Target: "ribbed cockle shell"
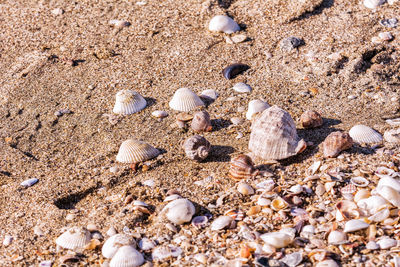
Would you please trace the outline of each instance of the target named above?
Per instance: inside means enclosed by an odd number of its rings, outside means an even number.
[[[144,142],[139,140],[133,139],[128,139],[121,144],[119,151],[116,158],[117,161],[123,163],[136,163],[148,160],[153,158],[159,155],[159,150]]]
[[[323,149],[324,157],[335,157],[339,155],[341,151],[351,148],[353,144],[353,141],[349,134],[344,132],[336,131],[328,135],[323,143]]]
[[[211,150],[211,144],[203,137],[199,135],[195,135],[186,139],[183,145],[183,150],[184,148],[187,157],[193,160],[200,161],[204,160],[208,155]]]
[[[320,114],[317,112],[313,110],[307,110],[301,115],[300,120],[301,125],[305,128],[313,128],[321,126],[323,124],[323,120]]]
[[[239,180],[251,178],[257,175],[258,174],[258,170],[254,167],[254,164],[249,156],[242,154],[241,154],[237,156],[233,158],[232,157],[230,164],[229,177],[235,180]]]
[[[146,100],[138,93],[131,90],[120,90],[116,95],[116,101],[113,110],[114,113],[118,114],[127,115],[135,113],[145,108],[147,104]]]
[[[210,132],[212,129],[210,117],[209,113],[206,111],[199,111],[194,114],[191,124],[191,128],[196,132]]]
[[[72,250],[85,247],[90,241],[91,240],[90,233],[86,228],[78,227],[72,227],[65,232],[56,239],[56,244],[61,247],[66,249],[70,249]]]
[[[175,92],[173,97],[169,103],[170,108],[176,110],[186,112],[188,112],[194,109],[199,106],[204,106],[204,104],[200,97],[195,94],[194,92],[187,88],[180,88]]]

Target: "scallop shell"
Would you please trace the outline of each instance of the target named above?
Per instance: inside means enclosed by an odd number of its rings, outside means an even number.
[[[129,246],[124,246],[120,247],[110,262],[110,267],[134,267],[142,265],[144,263],[144,259],[143,255],[139,252],[132,246],[128,245]]]
[[[80,227],[72,227],[65,232],[56,239],[56,244],[61,247],[66,249],[70,249],[72,250],[85,247],[90,241],[91,240],[90,233],[86,228]]]
[[[315,128],[320,126],[323,124],[323,120],[321,115],[317,112],[312,110],[307,110],[301,115],[300,120],[301,125],[305,128]]]
[[[180,225],[190,221],[195,213],[195,208],[194,206],[189,200],[185,199],[177,199],[167,204],[163,209],[161,213],[165,215],[169,221],[173,222],[172,223]]]
[[[272,233],[267,233],[260,236],[261,239],[266,243],[276,248],[282,248],[288,246],[293,241],[292,237],[288,234],[281,232],[270,232]]]
[[[267,160],[271,159],[276,160],[284,159],[295,155],[303,151],[306,147],[305,141],[299,138],[297,134],[294,122],[289,113],[276,106],[274,106],[265,110],[259,115],[256,118],[251,127],[252,130],[250,135],[249,148],[255,156]]]
[[[391,187],[387,186],[378,186],[376,190],[378,194],[388,201],[393,205],[399,208],[400,208],[400,193]]]
[[[385,130],[384,137],[384,138],[386,142],[395,143],[400,143],[400,128],[396,129],[394,129],[386,131]]]
[[[216,32],[223,32],[229,34],[239,31],[240,29],[239,25],[231,18],[225,15],[218,15],[216,16],[215,16],[210,20],[208,29],[211,31]]]
[[[369,227],[369,224],[361,220],[355,219],[349,221],[345,223],[344,231],[345,233],[358,231],[359,230],[365,229]]]
[[[238,82],[240,83],[236,83],[233,87],[233,90],[240,93],[250,93],[251,91],[251,87],[248,85],[242,82]]]
[[[351,148],[353,144],[353,141],[349,134],[343,132],[337,131],[333,132],[327,136],[323,143],[323,149],[324,157],[335,157],[339,155],[341,151]]]
[[[193,116],[193,118],[191,124],[191,128],[196,132],[208,132],[212,131],[212,129],[210,117],[209,113],[206,111],[197,111]]]
[[[353,141],[359,143],[364,143],[368,144],[373,143],[379,143],[383,141],[382,135],[377,132],[371,128],[367,126],[363,125],[355,125],[350,129],[349,134]]]
[[[374,9],[383,4],[387,1],[385,0],[364,0],[363,3],[365,7],[372,9]]]
[[[211,225],[211,230],[215,231],[224,229],[225,228],[230,226],[233,221],[234,221],[232,217],[228,216],[221,216],[217,218],[216,218]]]
[[[360,176],[356,177],[354,177],[350,179],[350,182],[356,186],[359,187],[367,187],[369,185],[369,181],[365,178]]]
[[[198,96],[188,88],[179,88],[174,94],[174,95],[169,103],[170,108],[179,111],[188,112],[194,109],[199,106],[204,106],[204,104],[200,97]]]
[[[246,114],[247,121],[248,120],[250,120],[254,117],[252,116],[262,112],[266,109],[270,107],[267,103],[261,100],[257,99],[258,100],[253,100],[249,102],[248,106],[248,110]]]
[[[142,141],[134,139],[128,139],[122,143],[119,149],[116,159],[118,162],[125,163],[136,163],[148,160],[154,158],[158,156],[160,152],[155,148],[148,144]]]
[[[116,101],[113,110],[114,113],[118,114],[127,115],[135,113],[145,108],[147,104],[145,99],[138,93],[131,90],[120,90],[116,95]]]
[[[231,159],[229,173],[229,177],[235,180],[239,180],[251,178],[257,175],[259,171],[255,169],[254,164],[249,156],[242,154],[239,155]]]
[[[202,161],[203,160],[207,157],[211,150],[211,144],[203,137],[199,135],[195,135],[186,139],[182,147],[185,151],[186,156],[190,159],[198,161]]]
[[[136,246],[136,244],[135,240],[131,237],[125,234],[115,234],[110,237],[110,238],[106,240],[102,248],[102,255],[106,258],[113,258],[113,257],[117,252],[120,247],[125,246],[131,245]]]
[[[346,242],[347,239],[346,234],[340,231],[332,231],[328,236],[328,242],[329,244],[338,245],[343,243]]]

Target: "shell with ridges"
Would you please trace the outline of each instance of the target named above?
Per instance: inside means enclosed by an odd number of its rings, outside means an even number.
[[[118,114],[127,115],[135,113],[145,108],[147,104],[146,100],[138,93],[131,90],[120,90],[116,95],[116,101],[113,110],[114,113]]]
[[[56,244],[61,247],[66,249],[70,249],[72,250],[85,247],[90,241],[91,240],[90,233],[86,228],[80,227],[72,227],[65,232],[56,239]]]
[[[240,28],[238,24],[231,18],[225,15],[217,15],[212,18],[209,23],[209,30],[215,32],[223,32],[229,34],[233,33],[240,30]]]
[[[142,265],[144,262],[144,258],[142,254],[135,249],[135,247],[129,245],[127,246],[121,246],[113,257],[110,262],[110,267],[136,267]]]
[[[186,139],[182,146],[185,151],[186,156],[190,159],[195,160],[200,162],[206,158],[211,150],[211,144],[203,137],[199,135],[195,135]]]
[[[191,128],[196,132],[208,132],[212,131],[212,129],[210,117],[209,113],[206,111],[197,111],[193,116],[193,118],[191,124]]]
[[[313,110],[307,110],[301,115],[300,120],[301,125],[305,128],[315,128],[320,126],[323,124],[323,120],[321,115],[317,112]]]
[[[235,180],[239,180],[251,178],[257,175],[258,174],[258,170],[254,167],[254,164],[252,160],[249,156],[242,154],[241,154],[237,156],[233,158],[232,158],[230,162],[229,177]]]
[[[323,151],[324,157],[335,157],[337,156],[344,150],[351,148],[353,144],[353,141],[349,134],[343,132],[337,131],[333,132],[327,136],[323,143]]]
[[[188,112],[194,109],[199,106],[204,106],[204,104],[200,97],[195,94],[194,92],[187,88],[179,88],[174,94],[170,102],[169,103],[170,108],[179,111]]]
[[[267,103],[261,100],[257,99],[249,102],[248,106],[248,110],[246,114],[246,118],[247,120],[251,120],[255,115],[262,112],[266,109],[270,107]]]
[[[131,237],[125,234],[114,234],[116,235],[112,235],[109,239],[107,239],[102,247],[102,255],[106,258],[113,258],[113,257],[117,252],[120,247],[125,246],[131,245],[135,248],[136,244],[135,240]]]
[[[350,129],[349,134],[353,141],[359,143],[364,143],[368,144],[373,143],[379,143],[383,141],[382,135],[377,132],[371,128],[367,126],[363,125],[355,125]]]
[[[265,110],[259,115],[255,119],[251,127],[251,131],[249,144],[249,148],[254,156],[267,160],[278,160],[287,158],[295,155],[301,152],[306,148],[306,142],[298,137],[294,122],[289,113],[285,111],[277,106],[273,106]]]
[[[118,162],[125,163],[136,163],[148,160],[158,156],[160,152],[155,148],[148,144],[142,141],[134,139],[128,139],[122,143],[119,149],[116,159]]]

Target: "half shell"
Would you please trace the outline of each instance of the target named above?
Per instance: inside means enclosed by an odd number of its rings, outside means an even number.
[[[145,108],[147,104],[145,99],[138,93],[131,90],[120,90],[116,95],[116,101],[113,110],[114,113],[118,114],[127,115],[135,113]]]
[[[155,148],[148,144],[142,141],[134,139],[128,139],[122,143],[119,149],[116,159],[118,162],[125,163],[136,163],[148,160],[158,156],[160,152]]]
[[[118,249],[118,250],[110,262],[110,267],[134,267],[142,265],[144,263],[144,259],[143,255],[139,252],[132,246],[122,246],[122,247]]]
[[[136,246],[136,244],[135,240],[131,237],[125,234],[115,234],[110,237],[110,238],[106,240],[102,248],[102,255],[106,258],[113,258],[113,257],[117,252],[120,247],[125,246],[131,245]]]
[[[195,208],[194,206],[189,200],[185,199],[177,199],[167,204],[163,209],[161,213],[165,214],[168,220],[176,224],[183,224],[187,222],[191,221],[192,217],[195,213]]]
[[[364,143],[368,144],[375,143],[379,143],[383,141],[382,135],[377,132],[371,128],[367,126],[363,125],[355,125],[350,129],[349,134],[353,141],[359,143]]]
[[[267,233],[260,236],[261,239],[266,243],[276,248],[282,248],[287,246],[293,241],[292,237],[288,234],[280,232],[270,232],[272,233]]]
[[[350,179],[350,182],[356,186],[359,187],[366,187],[369,185],[369,181],[366,178],[359,176],[355,177],[354,177]]]
[[[361,220],[355,219],[349,221],[345,223],[344,231],[345,233],[358,231],[359,230],[365,229],[369,227],[369,224]]]
[[[238,24],[231,18],[227,16],[223,15],[217,15],[212,18],[209,23],[209,30],[215,32],[223,32],[229,34],[233,33],[240,30],[240,28]]]
[[[85,247],[90,241],[91,240],[90,233],[86,228],[78,227],[72,227],[65,232],[56,239],[56,244],[61,247],[66,249],[70,249],[72,250]]]
[[[247,120],[251,120],[253,117],[255,115],[261,112],[270,107],[267,103],[261,100],[257,99],[258,100],[253,100],[249,102],[248,106],[248,110],[246,114],[246,116]]]
[[[200,97],[195,94],[194,92],[187,88],[179,88],[175,93],[173,97],[169,103],[170,108],[176,110],[186,112],[188,112],[194,109],[199,106],[204,106],[204,104]]]

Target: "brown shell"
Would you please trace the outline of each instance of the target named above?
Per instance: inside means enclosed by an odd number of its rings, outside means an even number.
[[[341,151],[351,148],[353,144],[353,141],[349,134],[344,132],[339,131],[335,131],[328,135],[323,143],[323,149],[324,157],[335,157],[339,155]]]
[[[287,158],[295,155],[301,152],[306,148],[306,142],[298,137],[295,124],[289,113],[285,111],[277,106],[273,106],[265,110],[255,118],[251,128],[252,129],[249,144],[249,148],[255,156],[267,160],[278,160]]]
[[[251,178],[257,175],[258,171],[254,166],[254,164],[252,160],[249,156],[242,154],[241,154],[237,156],[233,158],[232,157],[230,164],[229,177],[235,180],[239,180]]]
[[[210,117],[209,113],[206,111],[199,111],[194,114],[191,124],[192,129],[196,132],[210,132],[212,129]]]
[[[200,161],[204,160],[208,155],[211,149],[211,144],[203,137],[199,135],[195,135],[186,139],[183,145],[183,150],[184,148],[187,157],[193,160]]]
[[[321,126],[323,124],[323,120],[320,114],[317,112],[313,110],[307,110],[301,115],[300,119],[301,125],[305,128],[313,128]]]

